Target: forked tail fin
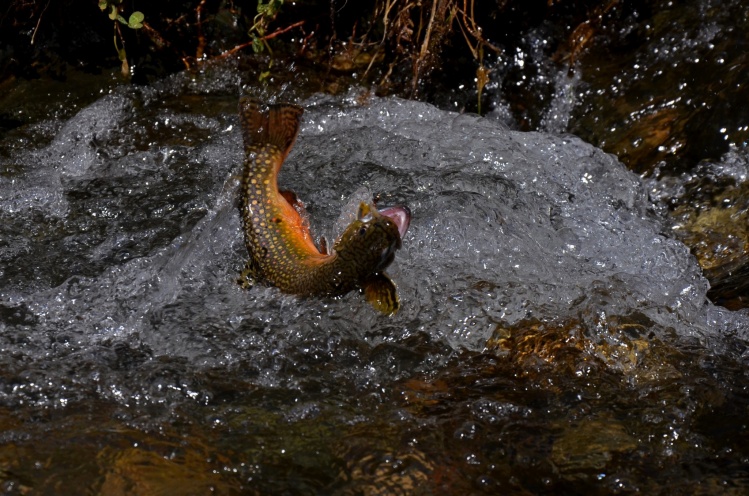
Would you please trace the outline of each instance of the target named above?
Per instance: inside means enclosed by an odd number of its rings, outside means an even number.
[[[285,158],[293,145],[299,130],[303,108],[293,104],[278,104],[270,105],[267,112],[262,111],[260,101],[251,97],[241,97],[239,104],[239,109],[245,152],[247,154],[261,146],[270,145],[277,147]]]

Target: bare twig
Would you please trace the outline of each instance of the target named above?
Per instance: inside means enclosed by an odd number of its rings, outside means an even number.
[[[142,29],[146,32],[149,38],[160,48],[170,46],[170,43],[160,35],[160,33],[153,28],[151,25],[144,21]]]
[[[42,18],[44,15],[46,11],[49,6],[51,0],[48,0],[47,3],[44,8],[40,15],[34,30],[32,36],[30,43],[32,45],[33,45],[35,40],[35,36],[39,28]]]
[[[198,45],[196,51],[196,60],[202,60],[204,55],[206,42],[205,37],[203,33],[202,26],[202,12],[206,2],[206,0],[201,0],[200,3],[196,9],[196,21],[198,33]]]
[[[303,20],[292,24],[284,28],[276,30],[274,32],[257,39],[264,41],[274,38],[280,35],[304,24],[306,22]],[[245,48],[252,45],[254,41],[251,41],[234,47],[228,50],[223,52],[215,58],[224,58]]]

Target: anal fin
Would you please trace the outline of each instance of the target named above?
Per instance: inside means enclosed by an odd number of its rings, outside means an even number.
[[[279,190],[279,194],[292,206],[297,210],[298,210],[301,205],[302,209],[303,207],[295,192],[290,190]]]

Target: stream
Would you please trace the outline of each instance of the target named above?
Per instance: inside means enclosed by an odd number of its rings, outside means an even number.
[[[26,124],[0,134],[0,488],[7,494],[562,494],[744,494],[749,488],[748,381],[749,315],[712,305],[706,298],[709,285],[688,247],[676,240],[649,195],[663,184],[630,173],[616,158],[571,135],[514,131],[495,119],[440,110],[428,104],[351,91],[341,96],[313,95],[296,102],[306,107],[301,132],[278,181],[306,202],[314,233],[335,237],[335,221],[364,187],[386,205],[405,204],[413,211],[411,226],[389,272],[398,288],[403,308],[393,317],[380,315],[356,292],[337,298],[298,298],[269,287],[240,288],[235,281],[247,257],[237,206],[237,185],[243,159],[237,107],[240,77],[230,63],[219,69],[221,79],[178,74],[148,86],[122,85],[108,79],[94,97],[75,97],[63,91],[20,90],[12,112],[32,113]]]

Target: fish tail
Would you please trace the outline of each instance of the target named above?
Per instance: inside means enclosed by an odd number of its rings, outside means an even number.
[[[268,146],[276,147],[285,159],[294,143],[299,130],[303,108],[292,104],[278,104],[270,105],[267,112],[262,111],[260,101],[251,97],[241,97],[239,104],[239,109],[245,152],[247,155],[263,147]]]

